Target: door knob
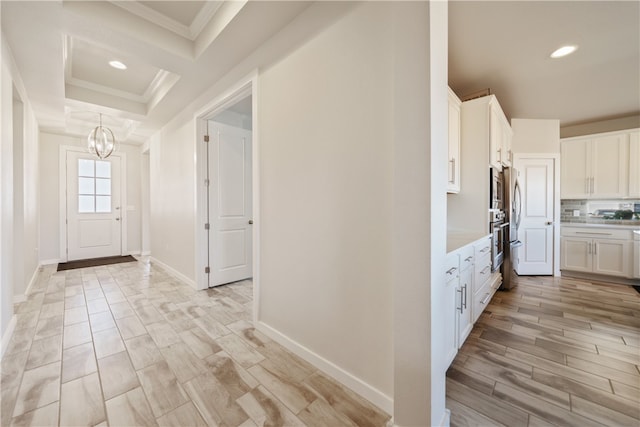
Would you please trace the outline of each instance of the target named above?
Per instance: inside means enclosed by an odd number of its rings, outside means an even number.
[[[114,219],[117,221],[120,221],[120,218],[118,217]]]
[[[249,220],[248,223],[250,225],[254,224],[253,223],[253,220]]]
[[[551,225],[554,223],[552,221],[548,221],[547,220],[546,225]]]

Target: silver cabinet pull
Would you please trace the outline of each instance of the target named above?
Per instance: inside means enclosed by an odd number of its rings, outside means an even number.
[[[470,256],[466,258],[465,261],[466,262],[470,262],[473,258],[474,257]]]
[[[451,163],[451,170],[450,168],[451,177],[449,180],[450,183],[455,183],[455,167],[456,169],[455,162],[455,157],[448,161]]]
[[[461,315],[463,313],[462,298],[462,290],[460,289],[456,289],[456,292],[460,293],[460,307],[456,307],[456,309],[460,311]]]
[[[549,225],[553,225],[553,221],[546,221],[546,223],[544,224]]]
[[[449,275],[453,274],[453,272],[457,270],[457,267],[453,267],[446,271],[446,274],[450,274]]]
[[[463,304],[465,311],[467,308],[467,285],[466,283],[463,287],[464,290],[462,295],[464,296],[464,300]]]
[[[488,292],[485,296],[485,297],[481,302],[481,304],[486,305],[486,304],[489,300],[490,299],[490,295]]]
[[[248,223],[250,225],[254,224],[253,223],[253,220],[249,220]]]
[[[116,221],[120,221],[120,218],[118,217],[115,218]]]

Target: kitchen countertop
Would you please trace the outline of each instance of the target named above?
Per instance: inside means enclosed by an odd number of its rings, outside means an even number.
[[[452,252],[460,248],[476,241],[484,237],[488,236],[488,232],[487,234],[480,232],[475,231],[459,230],[453,231],[447,231],[447,253]]]
[[[565,222],[561,222],[561,227],[583,227],[606,228],[631,229],[640,229],[640,221],[636,220],[582,220],[582,222],[575,221]]]

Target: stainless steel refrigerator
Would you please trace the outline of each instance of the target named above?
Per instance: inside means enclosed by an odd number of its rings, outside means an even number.
[[[513,168],[503,168],[504,190],[504,210],[507,216],[506,220],[509,224],[509,228],[508,232],[504,233],[504,258],[501,270],[503,281],[502,285],[500,289],[509,290],[515,285],[512,279],[518,274],[514,271],[517,267],[518,253],[518,249],[522,244],[518,237],[518,229],[520,224],[522,201],[520,187],[518,181],[518,171]]]

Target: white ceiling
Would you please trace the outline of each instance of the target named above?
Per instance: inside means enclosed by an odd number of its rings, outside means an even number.
[[[459,96],[487,88],[496,95],[508,118],[559,119],[562,126],[640,113],[640,1],[450,1],[449,6],[449,84]],[[548,55],[557,48],[567,44],[576,44],[580,48],[573,54],[561,59],[551,59]]]
[[[92,128],[99,112],[105,114],[104,121],[120,132],[119,138],[131,143],[141,143],[253,51],[307,8],[312,2],[214,1],[2,1],[2,30],[10,46],[42,130],[84,135]],[[564,125],[640,113],[640,3],[636,1],[568,1],[495,1],[449,1],[449,83],[459,97],[486,87],[496,94],[509,118],[554,118]],[[578,52],[564,59],[551,60],[548,56],[551,51],[566,43],[579,44]],[[124,62],[129,68],[124,71],[112,69],[106,63],[113,58]]]

